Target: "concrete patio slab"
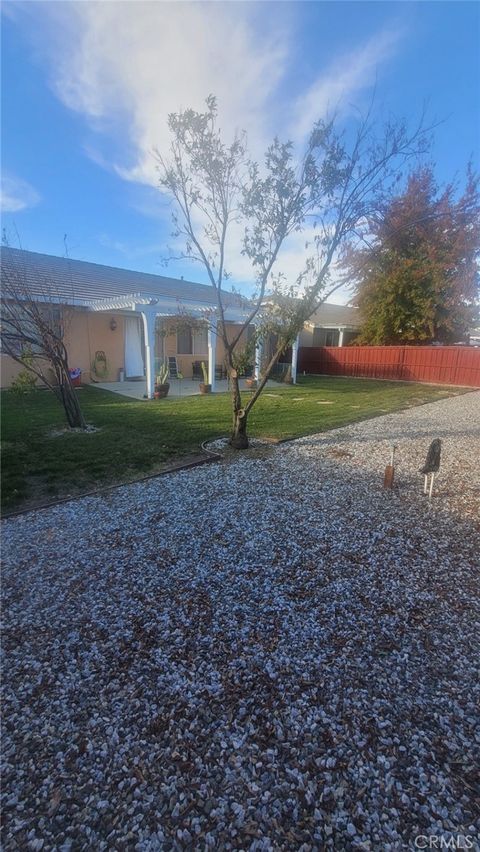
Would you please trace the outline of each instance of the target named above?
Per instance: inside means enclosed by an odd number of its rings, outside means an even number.
[[[110,382],[95,383],[95,387],[135,399],[144,399],[146,391],[146,384],[144,380],[136,381]],[[198,381],[186,379],[170,379],[170,384],[169,397],[182,397],[200,394]],[[216,384],[215,393],[226,393],[229,389],[227,380],[217,380]],[[247,388],[244,380],[240,380],[240,390],[246,390]],[[267,386],[272,385],[268,381]]]

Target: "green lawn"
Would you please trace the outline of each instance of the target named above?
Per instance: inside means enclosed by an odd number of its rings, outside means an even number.
[[[137,401],[93,387],[84,387],[78,390],[87,420],[99,429],[89,434],[68,433],[52,436],[52,431],[64,429],[63,411],[51,393],[41,390],[19,397],[8,391],[2,392],[2,505],[5,511],[52,501],[58,497],[84,492],[100,486],[129,480],[160,470],[170,460],[197,453],[202,441],[227,433],[230,425],[230,397],[226,394],[147,401]],[[464,391],[408,383],[317,377],[302,377],[296,386],[276,385],[266,391],[253,410],[250,419],[250,436],[281,439],[292,438],[325,430]]]

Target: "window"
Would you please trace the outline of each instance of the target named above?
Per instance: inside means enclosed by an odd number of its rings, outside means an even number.
[[[339,331],[336,329],[328,329],[319,327],[315,327],[313,333],[313,346],[319,347],[326,346],[338,346],[339,340]]]
[[[195,331],[194,338],[194,354],[199,355],[206,355],[208,352],[208,331],[206,327],[204,327]]]
[[[208,352],[208,331],[206,326],[200,327],[192,331],[192,328],[177,329],[177,354],[188,355],[194,354],[206,356]]]
[[[190,328],[186,328],[177,330],[177,354],[189,355],[193,354],[192,335],[192,332]]]
[[[325,345],[328,347],[338,346],[339,340],[339,334],[338,330],[333,330],[329,329],[331,330],[326,330],[326,341]]]

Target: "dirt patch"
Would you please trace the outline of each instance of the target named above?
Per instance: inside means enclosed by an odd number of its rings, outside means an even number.
[[[349,457],[349,458],[353,457],[354,454],[346,450],[338,448],[333,448],[327,452],[327,454],[336,458],[344,458]]]
[[[53,429],[47,433],[49,438],[61,437],[67,435],[79,435],[92,434],[102,430],[90,424],[87,424],[86,429],[65,427],[61,429]]]

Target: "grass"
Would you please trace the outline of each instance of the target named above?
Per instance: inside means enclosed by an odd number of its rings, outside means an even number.
[[[228,432],[231,420],[230,398],[227,394],[173,398],[157,401],[137,401],[93,387],[83,387],[79,392],[87,421],[95,425],[99,431],[86,434],[61,432],[65,426],[62,410],[51,392],[38,390],[20,397],[8,391],[2,392],[2,506],[5,511],[37,505],[111,484],[127,481],[161,470],[168,462],[197,453],[202,442]],[[294,387],[275,385],[264,393],[252,411],[249,423],[250,436],[284,439],[320,432],[375,416],[431,401],[463,391],[420,384],[326,377],[302,377]]]

